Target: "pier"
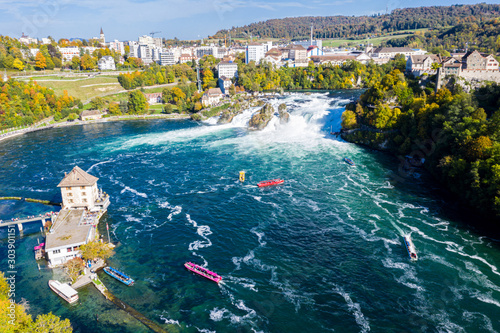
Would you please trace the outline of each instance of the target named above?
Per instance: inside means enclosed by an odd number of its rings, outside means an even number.
[[[99,259],[96,264],[92,264],[90,268],[85,267],[84,274],[78,278],[76,282],[72,284],[72,288],[77,289],[81,288],[92,283],[104,296],[107,299],[112,302],[121,309],[125,311],[131,315],[138,320],[147,327],[154,332],[159,333],[168,333],[161,326],[149,319],[139,312],[121,300],[111,293],[97,276],[97,271],[105,267],[106,263],[101,259]]]
[[[23,218],[14,218],[10,220],[0,220],[0,227],[3,227],[13,225],[17,225],[18,228],[21,233],[23,230],[23,223],[37,222],[38,221],[42,222],[43,227],[45,227],[48,219],[52,222],[55,215],[57,217],[57,213],[47,213],[43,215],[42,215]]]

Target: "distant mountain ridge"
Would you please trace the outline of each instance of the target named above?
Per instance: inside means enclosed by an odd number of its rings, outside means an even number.
[[[423,7],[396,9],[389,14],[368,16],[340,16],[298,17],[268,20],[247,25],[218,31],[213,38],[223,38],[226,34],[234,38],[251,36],[265,38],[275,38],[304,39],[309,38],[310,26],[314,26],[313,38],[337,38],[364,37],[372,34],[393,32],[402,30],[426,28],[440,28],[448,26],[454,26],[461,23],[474,22],[500,17],[500,4],[482,4]]]

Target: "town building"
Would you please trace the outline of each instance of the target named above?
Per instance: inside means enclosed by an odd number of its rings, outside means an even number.
[[[230,79],[238,76],[238,64],[231,61],[227,62],[226,61],[222,61],[217,65],[218,77],[218,78],[225,77]]]
[[[232,83],[231,79],[224,76],[220,76],[218,81],[219,87],[222,93],[226,95],[230,94],[229,93],[229,89],[233,83]]]
[[[87,173],[76,165],[71,172],[67,174],[59,184],[63,201],[63,206],[61,211],[57,215],[46,237],[45,249],[50,267],[58,266],[73,258],[80,256],[80,246],[88,243],[96,238],[96,227],[100,218],[104,213],[109,205],[109,196],[98,189],[97,184],[98,178]]]
[[[431,73],[435,74],[437,69],[435,66],[433,69],[433,64],[441,64],[442,60],[439,55],[431,54],[426,55],[410,55],[407,60],[406,65],[406,70],[416,76],[420,76],[424,73]]]
[[[408,57],[417,53],[416,51],[408,47],[380,47],[375,49],[371,48],[367,48],[368,52],[367,53],[373,58],[394,59],[397,54],[401,54],[405,56],[405,59],[409,58]]]
[[[191,61],[195,61],[197,57],[190,54],[181,54],[181,56],[179,58],[179,63],[185,63]]]
[[[19,39],[19,42],[26,45],[33,44],[38,44],[38,39],[36,38],[32,38],[26,35],[25,36],[23,32],[22,35]]]
[[[475,51],[470,51],[465,54],[462,59],[462,68],[465,70],[478,70],[499,71],[499,62],[490,54],[479,53],[476,49]]]
[[[115,41],[109,42],[109,49],[114,51],[122,55],[126,54],[125,53],[124,42],[121,42],[117,40],[113,40]]]
[[[155,47],[159,48],[161,49],[163,45],[162,40],[162,38],[158,37],[154,37],[146,35],[144,35],[140,37],[139,36],[138,41],[139,45],[146,45],[152,48]]]
[[[62,207],[67,209],[82,208],[92,209],[99,196],[97,184],[98,178],[90,175],[77,166],[75,166],[71,172],[65,175],[62,181],[57,186],[61,188],[61,192],[63,203]]]
[[[311,60],[316,64],[328,64],[340,66],[341,65],[348,61],[352,61],[356,60],[356,56],[354,55],[340,54],[336,55],[331,55],[315,56],[311,57]]]
[[[291,45],[289,49],[290,49],[289,54],[289,59],[293,60],[296,63],[302,63],[306,62],[307,64],[307,50],[301,45]]]
[[[139,45],[138,52],[138,57],[142,60],[145,65],[148,65],[152,63],[153,62],[151,48],[147,45]]]
[[[79,118],[83,121],[89,120],[93,120],[102,119],[102,113],[98,110],[85,110],[83,111],[82,111]]]
[[[114,70],[116,69],[115,64],[113,57],[109,56],[103,56],[98,62],[98,69],[101,70]]]
[[[71,46],[69,47],[58,47],[60,53],[61,53],[63,62],[67,62],[71,61],[73,57],[78,56],[76,57],[80,57],[80,49],[76,46]]]
[[[175,58],[175,56],[173,52],[169,52],[165,50],[162,50],[161,54],[160,52],[160,65],[163,66],[169,65],[173,65],[176,63]]]
[[[51,44],[52,40],[49,38],[42,38],[41,41],[42,44],[47,45],[47,44]]]
[[[201,100],[203,105],[206,106],[211,106],[216,104],[220,101],[223,96],[222,92],[220,88],[210,88],[209,90],[204,93]]]
[[[162,103],[162,92],[158,92],[160,93],[144,93],[146,99],[150,105],[153,104],[158,104]]]
[[[245,60],[246,65],[252,61],[253,61],[257,64],[264,58],[266,50],[266,48],[263,44],[255,43],[251,43],[246,46]]]
[[[296,45],[300,45],[303,47],[307,49],[310,46],[315,46],[321,50],[322,50],[322,40],[308,40],[304,41],[297,41],[292,43]]]
[[[323,53],[322,49],[321,49],[316,46],[312,45],[307,48],[307,58],[309,58],[313,56],[318,56],[323,55]]]

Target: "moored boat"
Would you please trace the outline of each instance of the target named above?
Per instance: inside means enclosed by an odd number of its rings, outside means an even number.
[[[344,160],[345,162],[352,166],[355,166],[355,163],[349,158],[345,157]]]
[[[410,259],[416,261],[418,258],[415,247],[409,235],[405,235],[404,238],[405,245],[409,255]]]
[[[183,265],[187,268],[187,269],[195,273],[213,281],[219,283],[222,279],[222,277],[214,272],[211,271],[194,263],[188,262]]]
[[[258,183],[258,187],[263,187],[282,184],[284,183],[284,180],[282,179],[273,179],[271,180],[262,181]]]
[[[69,303],[72,304],[78,301],[79,297],[77,291],[67,284],[66,283],[62,283],[56,280],[49,280],[48,284],[51,289],[59,296]]]
[[[125,274],[113,268],[108,266],[103,269],[105,272],[106,273],[116,279],[125,284],[129,286],[133,285],[135,281],[131,278],[129,277]]]

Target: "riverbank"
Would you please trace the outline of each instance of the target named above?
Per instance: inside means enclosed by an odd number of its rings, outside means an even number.
[[[134,120],[147,119],[167,119],[171,120],[190,119],[191,116],[187,114],[149,114],[145,115],[132,115],[112,116],[100,119],[94,120],[87,120],[85,121],[77,120],[51,124],[45,124],[40,126],[34,127],[29,127],[22,129],[10,132],[4,133],[0,135],[0,141],[12,138],[27,133],[56,128],[66,127],[90,124],[111,122],[118,121]]]

